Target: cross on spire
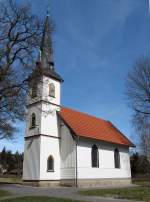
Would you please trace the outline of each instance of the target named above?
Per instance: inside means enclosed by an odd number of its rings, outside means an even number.
[[[47,16],[50,16],[50,4],[47,4]]]

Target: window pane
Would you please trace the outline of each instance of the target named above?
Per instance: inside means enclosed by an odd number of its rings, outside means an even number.
[[[52,156],[51,155],[48,159],[47,164],[47,170],[50,171],[54,171],[54,160]]]
[[[92,158],[92,167],[99,167],[99,156],[98,149],[96,145],[93,145],[92,150],[92,154],[91,152]]]
[[[115,168],[120,168],[120,157],[119,150],[117,149],[115,149],[114,154],[114,159],[115,163],[114,161],[115,165]]]

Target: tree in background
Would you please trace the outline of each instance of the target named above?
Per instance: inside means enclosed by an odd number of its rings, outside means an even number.
[[[28,77],[32,70],[35,66],[35,58],[37,49],[41,40],[41,22],[39,18],[31,13],[31,9],[29,4],[24,4],[20,5],[16,4],[15,0],[7,0],[3,1],[0,1],[0,139],[7,138],[11,138],[16,130],[13,123],[17,120],[24,120],[25,111],[26,99],[25,99],[28,88],[27,81],[28,83]]]
[[[11,151],[7,151],[6,153],[7,157],[7,168],[8,172],[14,169],[15,169],[15,161],[14,156],[13,156]]]
[[[4,147],[0,155],[0,164],[4,167],[2,168],[7,169],[7,156],[5,147]]]
[[[15,165],[17,171],[17,175],[20,176],[22,175],[23,167],[23,154],[19,154],[19,152],[17,151],[14,156],[15,156],[15,163],[16,167]]]
[[[6,171],[6,173],[17,174],[19,176],[23,175],[22,174],[23,166],[23,153],[19,153],[18,151],[14,154],[13,155],[11,151],[6,151],[5,146],[0,154],[0,164],[4,171],[5,169]]]
[[[144,155],[145,155],[150,158],[150,58],[145,57],[141,57],[134,65],[127,77],[126,86],[126,90],[131,109],[133,110],[133,117],[132,122],[134,127],[140,138],[140,143],[141,149]]]
[[[146,156],[142,155],[139,155],[139,153],[133,153],[130,158],[131,166],[131,171],[132,177],[134,177],[146,175],[150,175],[150,163]]]

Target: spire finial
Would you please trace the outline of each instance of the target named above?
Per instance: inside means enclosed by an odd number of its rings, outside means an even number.
[[[49,0],[47,4],[47,16],[50,16],[50,0]]]

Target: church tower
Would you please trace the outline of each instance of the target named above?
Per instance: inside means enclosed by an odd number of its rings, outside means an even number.
[[[60,141],[59,132],[59,121],[57,117],[57,113],[60,109],[60,104],[61,84],[63,80],[60,75],[56,73],[54,65],[51,35],[50,22],[49,15],[47,15],[45,20],[42,39],[41,44],[39,57],[35,68],[29,80],[29,84],[30,92],[27,99],[27,115],[25,137],[24,159],[23,170],[23,181],[26,183],[38,185],[48,183],[57,183],[58,180],[60,180],[60,148],[59,139]]]

